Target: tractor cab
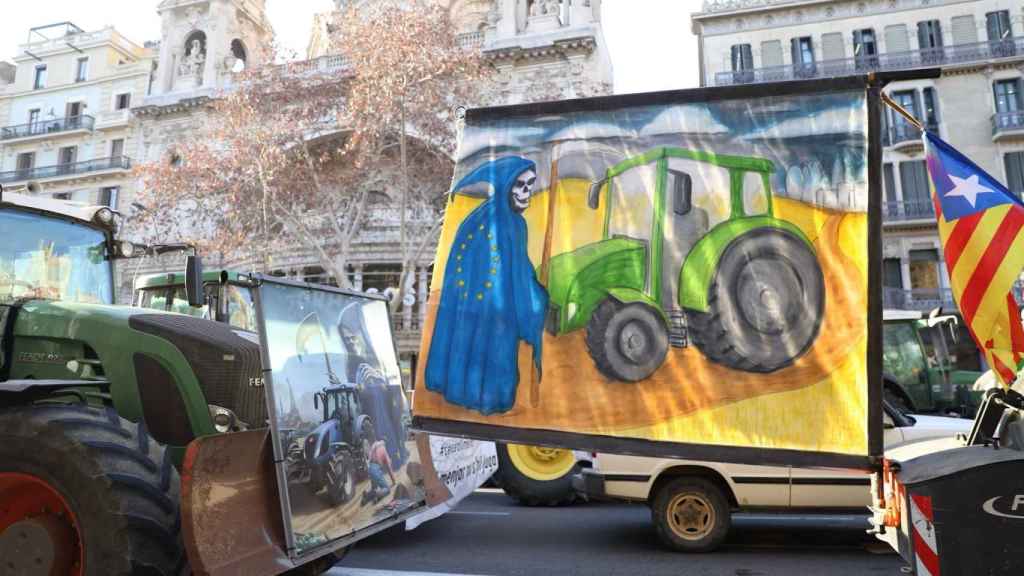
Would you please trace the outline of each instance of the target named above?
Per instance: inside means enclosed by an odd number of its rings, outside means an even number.
[[[204,271],[202,279],[203,289],[203,304],[199,306],[191,306],[186,298],[185,273],[157,273],[139,277],[134,284],[133,306],[181,313],[226,323],[235,328],[257,333],[257,323],[251,283],[245,274],[222,269]]]

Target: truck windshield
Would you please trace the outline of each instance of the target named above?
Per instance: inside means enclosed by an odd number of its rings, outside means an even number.
[[[910,322],[883,323],[883,370],[895,378],[905,390],[915,390],[923,384],[927,384],[928,362],[917,336],[915,324]]]
[[[107,256],[106,239],[102,231],[85,225],[51,217],[9,209],[0,208],[0,225],[4,238],[0,243],[0,302],[8,302],[21,298],[44,298],[76,302],[113,304],[113,279],[111,266]]]

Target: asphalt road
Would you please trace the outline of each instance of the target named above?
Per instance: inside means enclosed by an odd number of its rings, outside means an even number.
[[[628,576],[810,576],[824,574],[829,576],[900,575],[903,562],[882,543],[865,534],[866,518],[835,516],[828,517],[749,515],[737,516],[727,546],[712,554],[686,555],[669,552],[658,544],[646,506],[614,503],[588,503],[565,508],[531,508],[519,506],[499,492],[487,490],[472,495],[455,510],[410,532],[395,527],[357,544],[340,565],[329,572],[330,576],[543,576],[547,575]]]

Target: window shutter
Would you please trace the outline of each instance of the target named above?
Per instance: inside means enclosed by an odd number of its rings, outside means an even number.
[[[1012,152],[1004,155],[1004,160],[1007,179],[1007,188],[1019,197],[1024,197],[1024,152]]]
[[[909,51],[909,47],[908,32],[905,24],[887,26],[885,30],[886,52],[891,53]]]
[[[766,67],[780,66],[784,65],[782,52],[781,41],[777,40],[767,41],[761,43],[761,52],[762,66]]]
[[[987,37],[989,41],[994,41],[1000,39],[999,29],[998,14],[997,12],[991,12],[986,14],[986,21]]]
[[[740,70],[739,63],[739,45],[731,45],[731,70],[734,71]]]
[[[845,51],[842,34],[838,33],[827,33],[822,35],[822,50],[823,54],[822,59],[827,61],[830,60],[840,60],[845,58]]]
[[[741,56],[743,68],[745,70],[749,70],[753,69],[752,49],[750,44],[742,44],[741,47]]]
[[[952,17],[952,26],[953,42],[956,45],[971,44],[978,42],[977,28],[975,24],[975,20],[973,15]]]
[[[938,110],[937,99],[934,88],[930,87],[925,87],[922,92],[924,107],[923,106],[924,117],[923,119],[927,127],[937,127],[938,123]]]

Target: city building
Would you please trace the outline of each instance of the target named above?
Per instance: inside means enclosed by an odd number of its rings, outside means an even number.
[[[202,123],[210,111],[207,105],[218,90],[231,87],[232,73],[246,66],[267,65],[271,25],[265,15],[264,0],[165,0],[157,6],[163,24],[161,41],[154,43],[155,58],[150,91],[132,103],[137,155],[144,162],[173,161],[173,143]],[[498,72],[490,103],[508,103],[611,94],[612,68],[601,30],[601,0],[438,0],[448,8],[456,25],[459,43],[467,49],[480,50]],[[416,265],[413,284],[400,290],[401,254],[399,227],[400,214],[396,206],[381,204],[374,206],[373,224],[360,231],[350,253],[349,283],[357,289],[397,295],[404,303],[393,324],[402,366],[409,374],[419,347],[420,327],[424,319],[434,248],[429,245]],[[272,255],[274,273],[302,280],[338,285],[338,280],[325,273],[316,255],[301,248]],[[334,15],[328,14],[315,17],[306,61],[294,67],[298,70],[332,71],[344,67],[344,61],[331,51],[328,26]],[[120,279],[120,297],[128,299],[133,274],[164,270],[181,262],[152,260]],[[250,270],[254,263],[246,260],[218,262],[207,260],[209,264]],[[365,6],[374,0],[336,0],[336,10]],[[121,202],[127,215],[135,209],[128,197]],[[409,217],[438,217],[413,214]]]
[[[149,87],[152,58],[148,50],[128,40],[111,27],[87,32],[69,22],[31,28],[26,43],[19,46],[13,65],[0,64],[0,185],[9,190],[34,192],[54,197],[117,207],[134,185],[130,172],[136,143],[131,126],[131,108],[144,97]]]
[[[1024,100],[1021,77],[1024,70],[1024,6],[1015,0],[706,0],[701,12],[692,15],[692,27],[699,40],[701,84],[708,87],[808,78],[824,78],[875,71],[941,67],[942,78],[891,83],[885,91],[926,126],[1019,194],[1024,193]],[[933,214],[920,131],[886,108],[883,136],[884,220],[884,281],[887,306],[927,310],[939,305],[955,309]]]

